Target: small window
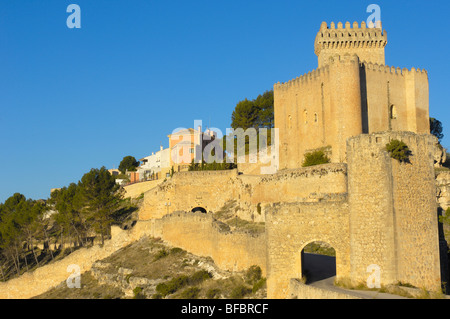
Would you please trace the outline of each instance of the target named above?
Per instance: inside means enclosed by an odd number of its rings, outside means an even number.
[[[308,122],[307,118],[308,114],[306,110],[304,110],[304,123],[307,124]]]
[[[194,148],[190,148],[189,152],[191,153],[189,154],[194,154]]]
[[[391,105],[390,108],[390,118],[392,119],[396,119],[397,117],[397,111],[395,105]]]
[[[292,117],[290,114],[288,117],[288,128],[291,129],[292,127]]]
[[[316,112],[314,115],[314,122],[317,123],[318,121],[318,116]]]

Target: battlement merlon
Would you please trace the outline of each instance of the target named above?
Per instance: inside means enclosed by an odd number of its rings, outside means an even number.
[[[336,26],[333,21],[329,27],[326,22],[322,22],[320,29],[315,40],[315,53],[319,59],[319,67],[327,64],[330,55],[352,53],[359,55],[360,60],[385,65],[384,49],[387,44],[387,32],[382,29],[381,21],[378,21],[377,25],[370,24],[368,27],[365,22],[361,22],[361,26],[355,21],[352,26],[349,21],[344,24],[340,21]]]

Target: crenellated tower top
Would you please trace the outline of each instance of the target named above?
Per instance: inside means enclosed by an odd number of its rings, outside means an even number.
[[[315,40],[315,53],[318,57],[319,64],[319,68],[327,65],[331,56],[349,54],[357,54],[361,62],[363,61],[381,65],[385,65],[385,58],[384,49],[387,43],[387,32],[382,30],[381,20],[375,26],[372,22],[366,26],[366,22],[362,22],[360,27],[356,21],[351,26],[350,22],[346,22],[344,26],[342,22],[336,24],[332,22],[329,27],[326,22],[322,22],[320,29]]]

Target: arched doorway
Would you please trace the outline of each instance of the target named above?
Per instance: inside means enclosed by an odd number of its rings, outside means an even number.
[[[327,243],[319,241],[313,241],[306,245],[301,252],[301,264],[302,278],[306,284],[312,284],[312,283],[332,278],[336,276],[336,252],[334,248]]]
[[[191,210],[194,214],[195,213],[197,212],[206,214],[207,212],[205,208],[201,207],[196,207]]]

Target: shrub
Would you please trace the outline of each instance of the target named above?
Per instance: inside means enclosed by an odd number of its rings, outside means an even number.
[[[241,299],[246,295],[252,292],[252,290],[246,286],[242,285],[239,285],[232,290],[230,294],[230,299]]]
[[[206,294],[206,297],[209,299],[218,299],[220,297],[221,291],[220,289],[215,288],[213,289],[209,289]]]
[[[319,150],[308,153],[305,154],[305,158],[302,167],[306,167],[323,164],[330,163],[330,160],[323,150]]]
[[[189,283],[193,285],[198,284],[204,281],[205,280],[209,279],[213,276],[207,271],[205,270],[201,270],[196,272],[189,278]]]
[[[262,271],[260,267],[256,265],[252,265],[246,272],[245,275],[245,279],[247,283],[252,285],[261,279],[261,277]]]
[[[266,278],[261,278],[261,279],[254,283],[252,290],[253,293],[255,293],[260,289],[264,287],[265,287],[266,283]]]
[[[389,153],[391,158],[395,159],[401,162],[409,162],[409,157],[411,154],[411,152],[408,147],[403,141],[399,141],[399,140],[394,139],[389,142],[391,143],[386,144],[386,149]]]
[[[155,261],[156,261],[169,255],[169,253],[164,249],[162,249],[155,255],[154,260]]]
[[[200,288],[196,287],[192,287],[185,289],[179,296],[180,298],[185,299],[197,299],[200,292]]]
[[[145,299],[145,294],[143,294],[142,289],[141,287],[137,287],[133,289],[133,299]]]
[[[175,247],[170,250],[170,254],[178,254],[186,252],[182,249],[177,247]]]
[[[190,279],[186,276],[184,275],[173,278],[172,280],[171,280],[165,283],[161,283],[156,286],[156,289],[157,293],[161,294],[162,297],[164,297],[175,292],[188,284],[189,280]]]

